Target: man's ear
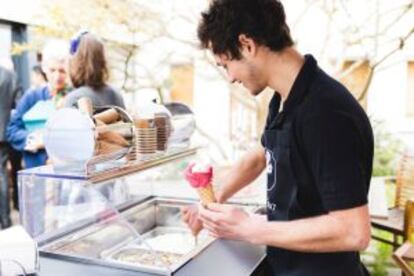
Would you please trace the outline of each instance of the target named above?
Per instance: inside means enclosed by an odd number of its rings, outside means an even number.
[[[243,56],[255,56],[257,51],[257,45],[253,39],[249,37],[244,34],[240,34],[239,36],[239,40],[241,47],[240,49]]]

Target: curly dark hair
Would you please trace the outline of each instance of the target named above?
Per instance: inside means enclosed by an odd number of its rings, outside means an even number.
[[[260,45],[266,46],[273,51],[279,51],[294,44],[290,35],[290,31],[286,22],[286,18],[283,6],[278,0],[213,0],[208,10],[202,13],[201,21],[198,27],[198,37],[201,43],[201,48],[208,48],[212,50],[214,54],[226,54],[232,59],[241,59],[239,35],[244,34]]]

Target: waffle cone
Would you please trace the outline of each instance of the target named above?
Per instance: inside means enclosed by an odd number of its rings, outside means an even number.
[[[117,151],[123,149],[123,147],[119,145],[114,144],[104,141],[98,141],[97,146],[97,153],[100,154],[109,154]]]
[[[210,183],[207,187],[199,188],[197,188],[197,191],[199,195],[201,202],[203,205],[207,205],[209,203],[216,202],[216,200],[212,184]]]
[[[129,146],[129,142],[120,134],[112,131],[108,131],[99,134],[99,138],[102,142],[103,141],[117,145],[124,147],[128,147]]]

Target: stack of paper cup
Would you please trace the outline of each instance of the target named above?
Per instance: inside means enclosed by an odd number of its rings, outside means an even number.
[[[135,129],[135,147],[136,159],[140,160],[149,157],[155,153],[157,148],[157,129],[154,123],[154,119],[144,119],[134,119]]]
[[[164,151],[167,149],[168,139],[170,135],[171,131],[171,125],[170,118],[167,114],[161,113],[157,113],[155,116],[154,121],[157,131],[157,150],[160,151]]]

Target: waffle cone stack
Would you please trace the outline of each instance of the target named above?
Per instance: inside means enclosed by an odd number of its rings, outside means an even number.
[[[171,133],[171,122],[169,116],[165,114],[161,113],[155,115],[155,117],[154,121],[157,131],[157,135],[156,133],[157,139],[157,150],[160,151],[164,151],[167,149],[168,139]]]

